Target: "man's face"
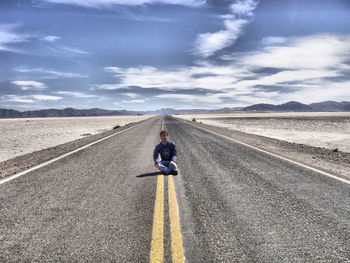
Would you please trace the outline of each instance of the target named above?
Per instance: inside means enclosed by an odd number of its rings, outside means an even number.
[[[162,143],[166,143],[168,139],[168,135],[165,134],[161,134],[160,136]]]

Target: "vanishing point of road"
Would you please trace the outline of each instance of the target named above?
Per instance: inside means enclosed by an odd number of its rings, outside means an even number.
[[[254,149],[171,117],[157,116],[104,140],[0,185],[0,262],[312,262],[350,262],[350,184]],[[159,135],[162,125],[169,131],[169,139],[177,144],[179,174],[175,176],[163,176],[154,169],[152,157],[154,147],[159,141]]]

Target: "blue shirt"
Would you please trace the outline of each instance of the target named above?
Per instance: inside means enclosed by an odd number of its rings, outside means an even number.
[[[161,141],[159,144],[157,144],[154,150],[153,156],[155,164],[156,166],[159,162],[158,157],[159,153],[161,155],[161,159],[165,161],[171,161],[176,162],[177,152],[176,147],[174,143],[168,140],[164,145]]]

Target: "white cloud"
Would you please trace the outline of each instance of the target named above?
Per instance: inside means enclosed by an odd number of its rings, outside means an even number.
[[[142,99],[138,99],[140,100],[124,100],[121,102],[125,104],[126,103],[143,103],[146,101]]]
[[[50,36],[40,37],[34,34],[28,34],[18,33],[14,31],[21,25],[19,24],[0,24],[0,52],[5,51],[19,53],[25,53],[24,51],[17,48],[13,45],[20,43],[29,41],[32,39],[36,40],[40,40],[52,43],[56,42],[61,37],[55,36]],[[47,48],[50,50],[56,55],[62,56],[63,55],[69,56],[84,55],[90,55],[91,53],[81,49],[64,45],[55,45]]]
[[[350,100],[350,81],[334,82],[325,81],[322,85],[306,85],[298,90],[298,92],[288,94],[288,99],[291,100],[298,101],[306,103],[314,103],[322,101],[326,101],[330,100],[337,101],[346,101]],[[281,101],[284,101],[283,98],[280,98]]]
[[[350,36],[330,35],[324,35],[284,38],[284,42],[276,46],[275,41],[271,41],[271,46],[266,46],[257,51],[237,54],[231,54],[232,61],[226,61],[226,65],[219,65],[203,60],[190,67],[176,67],[165,70],[147,66],[126,68],[114,67],[105,67],[106,71],[114,74],[118,81],[117,83],[96,85],[94,89],[107,89],[111,90],[136,86],[143,88],[157,88],[163,90],[171,91],[171,94],[159,94],[152,98],[176,100],[179,106],[191,104],[207,108],[233,104],[229,101],[238,101],[238,105],[257,103],[282,103],[291,100],[298,100],[305,103],[309,103],[324,100],[350,100],[350,83],[340,79],[349,77],[343,72],[350,70],[348,60],[350,53]],[[184,94],[183,90],[194,89],[208,89],[208,94]],[[268,68],[276,69],[269,74]],[[137,97],[133,92],[130,98]],[[260,70],[266,70],[263,74]]]
[[[243,27],[248,21],[240,19],[238,20],[225,20],[225,29],[214,33],[208,33],[200,34],[197,39],[196,45],[197,47],[197,51],[200,55],[204,57],[208,57],[212,55],[217,51],[227,47],[231,45],[240,35]]]
[[[119,79],[119,84],[107,84],[95,85],[94,88],[97,89],[111,90],[123,88],[130,86],[138,86],[144,88],[156,88],[170,90],[185,89],[202,88],[216,90],[221,90],[228,87],[232,87],[232,82],[237,80],[239,76],[243,76],[245,74],[241,69],[228,66],[219,66],[208,63],[204,63],[198,66],[188,67],[179,67],[166,70],[161,70],[154,67],[145,66],[132,68],[107,67],[104,69],[108,72],[114,73],[115,77]],[[193,77],[193,76],[204,75],[201,77]],[[208,75],[209,72],[212,75]]]
[[[241,56],[236,65],[252,72],[260,68],[275,68],[281,70],[279,72],[261,76],[257,73],[255,79],[237,81],[234,86],[239,89],[249,89],[251,94],[236,97],[250,103],[280,103],[292,100],[308,103],[317,102],[327,100],[350,100],[350,82],[341,80],[344,77],[349,77],[343,74],[350,69],[348,58],[350,54],[350,35],[339,35],[321,34],[301,37],[283,38],[285,40],[278,46],[274,46],[277,41],[271,41],[271,46],[266,47],[259,51],[251,52]],[[259,90],[258,86],[273,87],[282,87],[286,89],[290,89],[290,92],[268,91],[264,92]],[[236,56],[233,61],[237,62]]]
[[[63,97],[48,95],[31,95],[28,97],[31,97],[39,101],[55,101],[63,99]]]
[[[156,4],[154,3],[168,4],[177,5],[192,6],[196,7],[205,4],[205,0],[42,0],[49,3],[60,4],[74,5],[79,6],[90,8],[102,8],[111,7],[114,5],[120,5],[135,6],[147,4]]]
[[[136,93],[121,93],[122,95],[127,96],[133,98],[134,98],[138,96]]]
[[[30,81],[13,81],[10,83],[17,85],[18,87],[19,85],[22,90],[41,90],[49,88],[44,84],[44,83],[36,81],[28,80]]]
[[[60,39],[62,38],[58,36],[46,36],[42,38],[41,39],[41,40],[49,42],[55,42]]]
[[[62,56],[60,55],[68,56],[85,55],[91,55],[91,53],[78,48],[75,48],[63,45],[58,45],[60,46],[51,47],[49,48],[53,53]]]
[[[181,94],[162,94],[160,95],[154,96],[158,98],[171,99],[175,99],[186,102],[196,102],[209,103],[211,104],[216,103],[220,103],[223,101],[218,97],[221,96],[217,94],[213,95],[199,95]]]
[[[304,37],[296,37],[287,39],[283,46],[269,46],[264,48],[263,50],[250,53],[243,57],[242,64],[257,67],[284,68],[285,69],[319,69],[340,68],[340,66],[347,67],[346,63],[346,57],[350,55],[350,35],[345,36],[325,34],[321,34],[319,35],[312,35]]]
[[[67,78],[86,78],[87,76],[76,73],[66,72],[61,72],[49,69],[37,68],[18,67],[14,69],[14,70],[21,73],[29,73],[42,75],[44,75],[39,78],[44,79],[48,79]]]
[[[141,66],[143,67],[130,68],[108,67],[104,69],[109,72],[113,72],[117,78],[120,78],[120,84],[113,84],[99,85],[98,88],[103,89],[115,89],[122,88],[128,86],[140,86],[144,88],[163,88],[167,89],[184,88],[188,87],[188,74],[181,69],[165,70],[160,70],[154,67],[146,66]],[[180,75],[183,78],[179,78]],[[165,83],[168,86],[164,86]]]
[[[276,37],[270,36],[272,37],[265,37],[262,41],[263,44],[266,45],[270,45],[281,44],[286,43],[287,39],[288,38],[282,37]]]
[[[24,96],[16,95],[8,95],[2,96],[2,100],[3,99],[6,101],[16,102],[23,103],[34,103],[38,101],[56,101],[64,98],[61,97],[49,95],[45,95],[39,94],[37,95],[28,95]]]
[[[93,91],[97,89],[104,90],[114,90],[122,87],[119,86],[121,85],[115,84],[98,84],[96,85],[90,85],[92,86],[88,89],[91,91]]]
[[[254,11],[258,4],[258,2],[254,0],[239,0],[237,1],[231,5],[231,9],[233,14],[249,16],[252,16],[253,14],[252,12]]]
[[[242,87],[253,87],[259,85],[270,86],[283,85],[287,82],[299,82],[303,83],[309,80],[325,78],[330,77],[336,77],[340,75],[335,71],[317,70],[298,70],[292,71],[286,70],[288,71],[282,71],[277,73],[262,77],[258,77],[253,80],[244,80],[240,81],[235,85]]]
[[[232,13],[220,17],[224,19],[224,29],[217,32],[211,33],[211,32],[199,34],[195,43],[195,53],[205,58],[215,54],[218,51],[230,46],[242,35],[243,31],[244,25],[248,23],[250,18],[253,16],[253,10],[258,6],[258,2],[254,0],[239,0],[232,4],[230,8]],[[245,19],[239,18],[243,16],[246,17]]]
[[[7,101],[22,103],[34,103],[34,100],[29,98],[25,96],[10,95],[6,95],[6,96],[1,97]]]
[[[21,34],[14,32],[15,30],[18,26],[17,24],[0,24],[0,51],[20,52],[20,51],[10,46],[17,43],[24,42],[28,41],[30,37],[29,35]]]
[[[61,95],[74,97],[79,98],[92,98],[97,97],[96,95],[88,94],[80,92],[64,91],[58,91],[54,93],[57,94]]]
[[[66,46],[59,46],[59,49],[65,52],[78,54],[81,55],[88,55],[91,53],[77,48],[74,48]]]

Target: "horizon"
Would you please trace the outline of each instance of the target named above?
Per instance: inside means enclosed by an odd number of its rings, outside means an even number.
[[[128,2],[123,0],[30,0],[2,0],[0,5],[0,107],[19,111],[72,108],[79,109],[99,108],[108,110],[155,111],[165,108],[180,109],[202,109],[213,110],[225,108],[245,107],[261,103],[277,105],[292,101],[308,104],[326,101],[350,101],[350,63],[347,58],[350,53],[350,2],[345,0],[280,1],[276,0],[231,0],[227,1],[209,0],[141,0]]]
[[[304,104],[300,102],[296,101],[289,101],[281,104],[277,104],[261,103],[253,104],[242,107],[234,107],[228,108],[230,107],[218,108],[214,109],[202,108],[160,108],[153,110],[141,110],[137,111],[122,109],[115,109],[93,108],[76,108],[72,107],[60,108],[44,108],[36,110],[24,110],[24,111],[6,108],[0,108],[0,110],[13,110],[21,112],[29,111],[52,110],[65,110],[69,109],[80,110],[91,110],[95,109],[102,110],[114,111],[118,111],[137,112],[135,113],[144,112],[154,112],[168,110],[182,111],[189,110],[194,110],[213,111],[227,109],[245,108],[258,105],[268,105],[279,106],[291,103],[299,103],[304,105],[309,106],[313,104],[325,103],[329,102],[336,103],[349,103],[350,105],[350,101],[324,101],[307,104]]]

